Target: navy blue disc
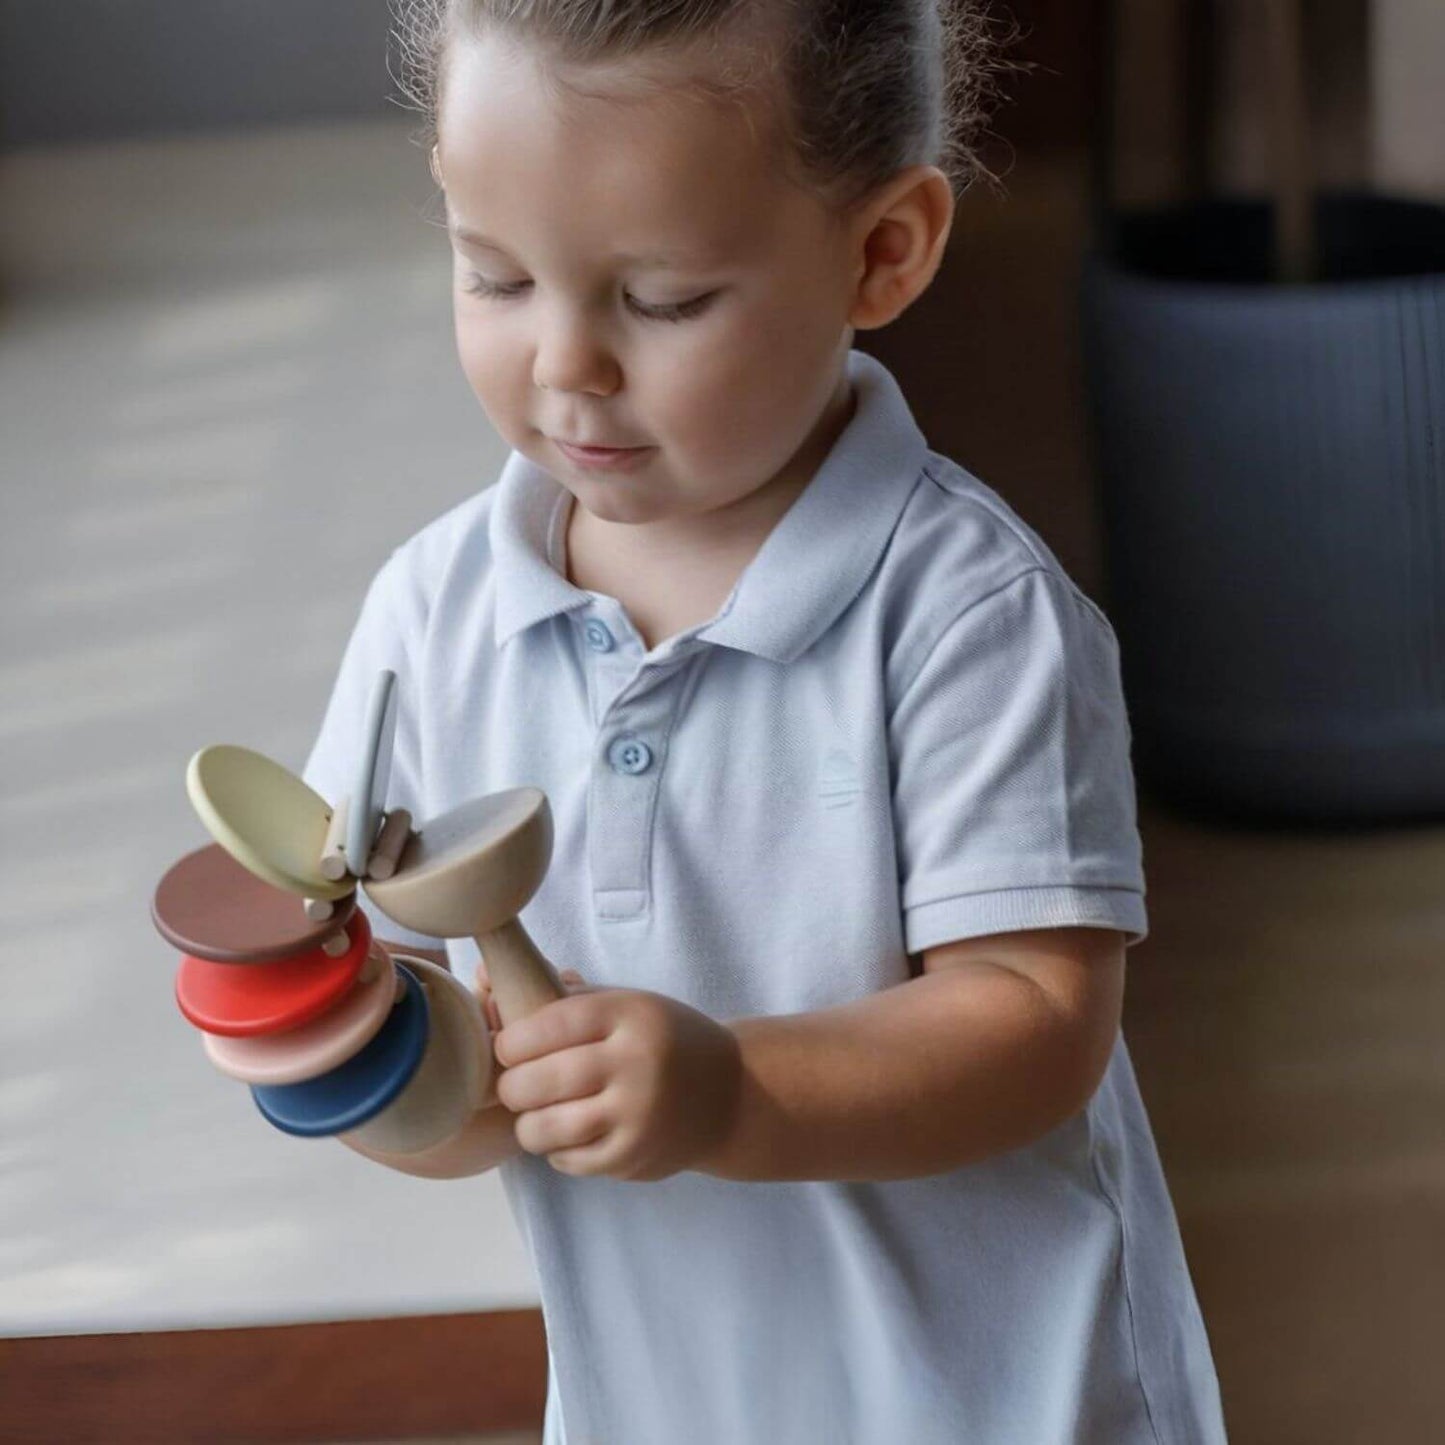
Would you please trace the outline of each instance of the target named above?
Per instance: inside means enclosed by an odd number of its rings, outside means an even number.
[[[285,1085],[251,1085],[251,1093],[262,1114],[281,1131],[303,1137],[332,1136],[359,1127],[394,1101],[415,1074],[425,1051],[429,1029],[429,1013],[427,999],[415,974],[398,962],[396,967],[405,984],[405,994],[393,1007],[381,1030],[354,1056],[332,1070],[313,1079]]]

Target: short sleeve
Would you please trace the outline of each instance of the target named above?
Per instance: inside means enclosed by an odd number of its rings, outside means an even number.
[[[1107,620],[1065,575],[1035,567],[969,606],[944,629],[892,709],[889,730],[905,941],[909,954],[961,938],[1044,927],[1083,925],[1119,928],[1130,947],[1147,936],[1142,859],[1130,754],[1131,736],[1121,683],[1117,640]]]
[[[370,583],[346,647],[318,733],[302,775],[307,784],[333,804],[353,792],[370,698],[379,672],[391,669],[397,676],[397,721],[386,807],[408,809],[416,826],[425,815],[419,720],[419,680],[413,662],[426,626],[426,601],[409,577],[401,553],[393,553]],[[444,941],[407,930],[384,914],[369,898],[363,886],[359,891],[358,906],[365,910],[378,937],[419,947],[443,949]]]

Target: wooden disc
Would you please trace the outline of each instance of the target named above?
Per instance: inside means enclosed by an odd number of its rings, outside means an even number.
[[[349,948],[333,959],[321,947],[286,959],[240,967],[186,955],[177,972],[175,988],[177,1003],[184,1017],[204,1032],[231,1037],[248,1037],[299,1028],[333,1008],[354,986],[372,945],[372,930],[366,913],[356,910],[346,928]]]
[[[319,865],[331,817],[328,802],[287,769],[258,752],[230,745],[213,745],[194,754],[187,768],[187,789],[191,802],[209,832],[239,863],[273,886],[309,898],[335,900],[355,890],[355,879],[347,875],[336,881],[323,876]]]
[[[237,862],[220,844],[213,843],[182,858],[165,874],[155,892],[151,907],[152,920],[163,937],[180,951],[212,962],[249,964],[277,960],[310,951],[349,921],[356,908],[356,891],[335,901],[333,917],[318,923],[305,916],[303,898],[268,884]]]
[[[401,855],[396,872],[386,880],[366,879],[362,884],[377,906],[406,929],[440,938],[465,937],[492,930],[516,916],[543,879],[550,860],[553,840],[551,812],[546,795],[537,787],[525,786],[473,798],[418,827]]]
[[[426,989],[435,1031],[446,1031],[460,1063],[468,1104],[467,1112],[495,1100],[493,1079],[494,1069],[491,1031],[483,1014],[480,998],[447,968],[425,959],[399,952],[393,955],[395,961],[412,969]]]
[[[407,990],[396,1003],[379,1033],[360,1051],[328,1074],[303,1082],[279,1086],[251,1085],[252,1096],[264,1117],[282,1131],[302,1137],[324,1137],[356,1129],[381,1112],[400,1095],[420,1066],[426,1047],[429,1028],[426,997],[416,977],[404,966],[397,966]]]
[[[282,1033],[247,1037],[228,1037],[202,1032],[202,1043],[212,1064],[222,1073],[250,1084],[278,1085],[296,1083],[328,1073],[364,1048],[384,1025],[395,1000],[398,979],[394,968],[388,963],[368,982],[359,983],[334,1007],[310,1023]]]

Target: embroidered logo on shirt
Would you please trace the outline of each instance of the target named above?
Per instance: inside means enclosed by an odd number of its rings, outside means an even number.
[[[819,773],[819,794],[825,807],[832,809],[848,808],[854,805],[861,790],[861,783],[856,765],[847,752],[840,748],[833,748],[823,758]]]

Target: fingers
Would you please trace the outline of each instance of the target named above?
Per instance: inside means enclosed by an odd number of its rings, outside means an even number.
[[[583,1047],[563,1051],[547,1059],[502,1070],[496,1082],[498,1100],[517,1115],[533,1110],[545,1112],[566,1101],[588,1099],[600,1095],[610,1080],[609,1061],[601,1048]]]
[[[597,1095],[553,1105],[538,1111],[518,1114],[515,1126],[515,1136],[519,1145],[528,1153],[544,1155],[560,1150],[584,1149],[590,1145],[597,1145],[608,1138],[611,1126],[606,1106]]]

